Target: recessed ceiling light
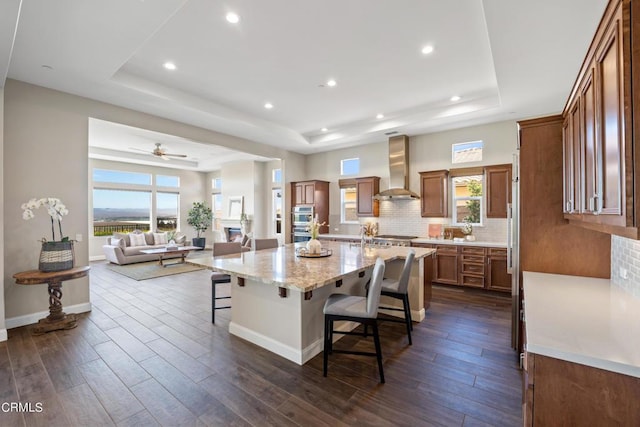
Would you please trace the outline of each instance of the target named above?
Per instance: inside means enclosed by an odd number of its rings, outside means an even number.
[[[328,130],[328,128],[324,127],[320,130],[323,132],[327,132]]]
[[[165,62],[163,65],[165,69],[170,70],[176,70],[176,65],[174,63],[170,62]]]
[[[336,86],[337,82],[335,80],[331,79],[327,81],[327,86],[332,87]]]
[[[384,115],[381,113],[377,114],[376,117],[377,119],[381,119],[384,118]]]
[[[239,22],[240,18],[239,17],[236,13],[230,12],[226,14],[226,20],[230,23],[231,23],[235,24]]]
[[[268,102],[264,104],[264,108],[268,109],[272,109],[273,107],[274,106],[270,103]]]
[[[453,96],[449,99],[453,102],[459,101],[461,98],[460,96],[456,95]]]
[[[430,45],[427,45],[422,48],[421,52],[426,55],[431,53],[434,51],[434,47]]]

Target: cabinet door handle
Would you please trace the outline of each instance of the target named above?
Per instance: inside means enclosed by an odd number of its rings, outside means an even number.
[[[601,211],[601,203],[599,203],[600,199],[598,195],[596,194],[593,199],[594,199],[594,213],[595,215],[599,215]]]

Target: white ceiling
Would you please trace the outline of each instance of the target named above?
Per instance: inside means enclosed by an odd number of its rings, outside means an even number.
[[[386,132],[392,131],[412,135],[501,120],[526,118],[561,111],[606,4],[606,0],[405,0],[401,1],[381,0],[229,0],[221,3],[208,0],[2,0],[0,7],[0,75],[88,97],[297,152],[310,153],[387,139]],[[120,150],[114,139],[103,138],[98,147],[113,151]],[[227,11],[237,12],[241,20],[236,26],[225,21]],[[433,44],[435,51],[427,57],[419,52],[425,44]],[[150,136],[137,135],[149,148],[154,149]],[[178,67],[170,72],[161,65],[169,60]],[[335,88],[322,87],[330,77],[337,81]],[[264,102],[272,102],[274,109],[263,109]],[[452,94],[463,97],[457,102],[449,101]],[[136,146],[133,141],[123,143],[127,148]],[[385,119],[375,119],[376,113],[384,113]]]

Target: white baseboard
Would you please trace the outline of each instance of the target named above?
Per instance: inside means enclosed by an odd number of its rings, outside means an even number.
[[[283,357],[299,365],[303,364],[302,352],[269,337],[265,336],[238,324],[230,321],[229,328],[229,333],[244,339]]]
[[[244,339],[266,349],[291,361],[299,365],[302,365],[323,351],[323,340],[319,339],[312,343],[308,346],[301,350],[293,348],[271,338],[258,333],[245,327],[239,325],[230,321],[229,328],[229,332],[234,335]],[[345,331],[350,331],[356,328],[360,324],[355,322],[343,322],[345,323],[336,328],[336,330]],[[333,336],[335,342],[343,336],[338,334]]]
[[[89,261],[97,261],[106,260],[106,256],[104,255],[98,255],[94,256],[90,256],[89,258]]]
[[[49,316],[49,311],[43,311],[35,313],[5,319],[5,325],[7,329],[9,329],[37,323],[39,319]],[[82,313],[91,311],[91,302],[62,307],[65,313]],[[5,341],[6,339],[6,329],[5,331]]]
[[[8,337],[7,333],[7,329],[0,329],[0,342],[7,341]]]

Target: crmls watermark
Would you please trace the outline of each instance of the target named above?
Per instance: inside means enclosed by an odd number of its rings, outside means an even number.
[[[41,413],[43,410],[43,404],[40,402],[3,402],[0,406],[0,411],[4,413],[13,412],[18,412]]]

